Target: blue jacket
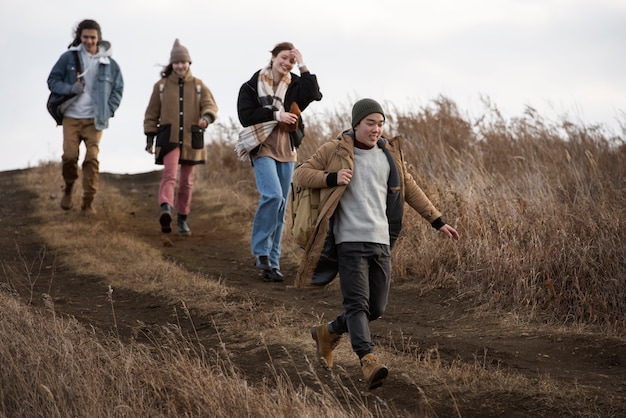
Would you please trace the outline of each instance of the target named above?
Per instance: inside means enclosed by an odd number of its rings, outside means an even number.
[[[122,98],[124,84],[120,68],[116,61],[111,58],[111,47],[108,41],[100,41],[98,57],[99,61],[98,70],[93,97],[95,108],[95,129],[100,130],[108,128],[108,120],[112,117],[119,106]],[[62,95],[69,95],[73,84],[77,81],[74,55],[73,51],[80,49],[80,45],[76,47],[72,47],[63,53],[50,72],[47,82],[50,91]],[[86,67],[81,61],[81,69]]]

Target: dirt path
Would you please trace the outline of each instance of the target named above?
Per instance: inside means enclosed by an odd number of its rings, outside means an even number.
[[[377,343],[390,347],[399,347],[408,344],[421,351],[436,347],[445,365],[458,361],[517,372],[533,380],[548,375],[562,384],[582,385],[589,389],[589,402],[595,405],[599,416],[626,416],[626,350],[626,346],[619,340],[533,330],[502,330],[496,320],[477,323],[471,313],[474,308],[472,300],[460,298],[446,288],[422,294],[411,285],[393,286],[387,313],[371,327]],[[184,238],[173,234],[165,242],[159,230],[154,202],[145,197],[155,193],[160,176],[159,172],[131,176],[103,175],[102,181],[124,190],[136,201],[136,210],[119,229],[133,234],[143,240],[163,245],[163,255],[188,269],[221,279],[241,295],[255,294],[262,308],[280,305],[299,310],[314,322],[313,312],[332,318],[338,313],[341,302],[339,292],[326,289],[304,291],[292,288],[296,265],[288,264],[281,266],[288,280],[283,284],[263,283],[252,265],[247,236],[233,236],[233,225],[249,223],[251,219],[214,219],[211,214],[219,212],[219,206],[194,207],[195,212],[207,214],[208,220],[191,222],[193,236]],[[41,221],[32,215],[29,203],[33,196],[15,184],[13,172],[2,172],[0,176],[0,189],[4,191],[0,207],[0,223],[4,232],[0,237],[0,258],[7,265],[16,266],[43,256],[46,265],[54,264],[53,251],[45,251],[45,244],[30,229]],[[113,328],[113,319],[104,284],[97,278],[80,276],[57,265],[53,279],[42,274],[32,292],[34,304],[44,292],[54,296],[58,309],[105,330]],[[511,393],[495,391],[485,399],[456,399],[464,417],[580,416],[566,405],[543,399],[525,399]],[[139,324],[163,325],[172,321],[172,304],[152,296],[120,289],[115,292],[115,311],[118,330],[123,336],[133,335]],[[394,377],[393,364],[390,377],[375,396],[392,403],[399,411],[415,411],[420,407],[415,388]],[[251,380],[267,376],[266,359],[247,355],[246,344],[232,336],[232,346],[241,346],[241,355],[234,358],[237,365]],[[196,324],[197,330],[207,347],[218,342],[208,315],[201,315]],[[439,417],[456,416],[451,404],[433,405]],[[346,374],[359,375],[355,359],[345,359]],[[285,355],[277,346],[271,349],[272,358],[279,361]],[[31,293],[30,289],[22,286],[19,293],[27,298]]]

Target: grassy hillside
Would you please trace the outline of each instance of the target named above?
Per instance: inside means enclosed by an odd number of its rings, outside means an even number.
[[[415,177],[445,217],[463,235],[460,243],[434,239],[436,232],[412,211],[407,211],[404,231],[394,251],[393,287],[406,294],[403,302],[411,309],[375,326],[381,357],[392,366],[388,386],[376,393],[363,393],[356,378],[358,371],[347,343],[337,349],[343,366],[331,376],[315,367],[312,343],[302,330],[340,306],[337,283],[311,297],[288,289],[235,284],[227,274],[205,275],[202,267],[226,257],[203,252],[202,240],[232,245],[248,256],[247,239],[257,197],[249,162],[238,161],[233,148],[239,126],[223,124],[213,128],[208,163],[197,170],[194,201],[193,225],[197,242],[162,238],[142,216],[157,211],[154,194],[143,190],[138,177],[104,176],[94,219],[59,210],[60,165],[54,162],[4,176],[0,223],[6,232],[0,240],[0,416],[105,417],[213,416],[218,417],[469,417],[524,416],[617,417],[626,408],[626,380],[619,378],[626,349],[626,244],[626,143],[601,128],[567,120],[548,121],[530,109],[519,117],[505,121],[494,107],[475,120],[463,116],[455,104],[442,97],[422,108],[390,110],[385,135],[403,135],[405,156]],[[306,114],[307,136],[298,154],[301,161],[350,124],[347,110],[331,114]],[[90,295],[80,285],[94,282],[98,293],[76,317],[66,315],[74,302],[69,296],[57,297],[50,289],[70,277],[80,295]],[[284,264],[297,265],[301,253],[287,232],[284,237]],[[580,347],[588,374],[569,374],[567,361]],[[168,324],[153,326],[146,323],[164,305]],[[432,316],[409,316],[435,300]],[[504,340],[514,348],[499,357],[497,340]],[[251,262],[246,259],[227,270],[235,275]],[[424,338],[409,329],[419,318]],[[174,255],[165,251],[171,246],[185,247]],[[124,298],[131,300],[123,318],[121,313]]]

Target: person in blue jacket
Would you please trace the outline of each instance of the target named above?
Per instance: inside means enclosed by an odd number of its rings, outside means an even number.
[[[123,93],[123,79],[119,65],[112,57],[111,43],[103,40],[100,26],[96,21],[85,19],[76,26],[74,39],[52,68],[47,81],[50,92],[62,95],[75,95],[66,102],[66,107],[63,112],[63,140],[62,173],[65,184],[64,193],[60,203],[63,210],[70,210],[73,206],[72,194],[74,184],[78,177],[79,144],[84,141],[86,150],[82,165],[82,198],[81,211],[85,214],[96,214],[93,201],[98,189],[99,177],[99,145],[103,130],[108,128],[108,122],[120,105]],[[76,54],[79,60],[78,67],[76,61]]]

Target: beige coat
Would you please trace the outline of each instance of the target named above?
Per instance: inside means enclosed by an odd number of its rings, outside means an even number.
[[[200,164],[206,161],[206,149],[204,145],[204,130],[199,128],[198,122],[202,116],[207,115],[210,123],[216,119],[218,109],[212,94],[206,85],[200,79],[193,77],[190,69],[185,76],[182,98],[183,107],[182,138],[180,140],[180,108],[181,98],[178,75],[173,72],[166,78],[162,78],[154,85],[152,94],[145,113],[144,124],[144,133],[156,135],[156,144],[155,153],[158,164],[162,164],[162,156],[177,146],[181,146],[180,164]]]
[[[306,246],[302,262],[298,270],[294,285],[299,288],[313,286],[313,277],[314,271],[320,271],[318,265],[322,251],[326,252],[325,246],[330,226],[330,221],[347,186],[328,187],[326,180],[329,173],[335,173],[344,168],[354,168],[354,145],[353,138],[346,131],[335,140],[325,143],[306,161],[293,173],[297,181],[303,186],[313,188],[320,188],[320,211],[314,232]],[[406,202],[430,223],[442,216],[415,181],[407,169],[402,149],[402,137],[395,137],[387,141],[386,147],[390,152],[395,163],[400,179],[402,201]]]

